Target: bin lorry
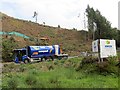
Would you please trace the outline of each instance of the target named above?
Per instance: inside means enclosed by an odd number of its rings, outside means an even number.
[[[35,61],[41,61],[49,59],[54,60],[55,58],[60,59],[64,58],[68,58],[68,54],[63,54],[61,49],[59,45],[53,45],[51,46],[27,46],[26,48],[18,49],[14,49],[14,56],[15,58],[14,59],[15,63],[20,63],[21,61],[25,63],[29,63]]]

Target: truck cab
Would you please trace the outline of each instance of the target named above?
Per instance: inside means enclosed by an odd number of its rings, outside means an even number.
[[[23,61],[23,58],[22,57],[28,53],[25,52],[27,52],[26,48],[21,48],[23,49],[16,49],[12,50],[14,51],[14,60],[17,64],[18,63],[21,61]]]

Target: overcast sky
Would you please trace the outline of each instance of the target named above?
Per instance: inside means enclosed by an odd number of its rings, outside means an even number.
[[[79,30],[84,29],[84,16],[85,9],[86,9],[88,4],[96,10],[97,8],[101,13],[102,15],[106,17],[107,20],[111,22],[112,27],[114,27],[118,28],[118,1],[120,0],[0,0],[0,12],[2,12],[8,15],[16,18],[28,20],[35,21],[35,18],[32,17],[34,12],[34,11],[38,12],[38,23],[43,24],[44,21],[46,25],[55,26],[56,28],[59,24],[62,28],[67,28],[69,29],[76,28]],[[86,21],[88,19],[86,18],[85,18]]]

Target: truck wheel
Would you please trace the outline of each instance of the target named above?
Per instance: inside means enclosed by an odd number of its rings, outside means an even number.
[[[41,59],[41,63],[43,61],[45,61],[44,57],[42,57]]]
[[[53,60],[51,61],[54,61],[54,57],[53,56],[49,57]]]
[[[47,60],[47,57],[44,57],[45,61]]]
[[[63,59],[61,58],[63,57],[58,57],[59,60]]]
[[[24,62],[26,64],[31,62],[27,59],[25,59]]]
[[[41,63],[43,60],[43,58],[41,58]]]
[[[41,63],[43,61],[45,61],[48,59],[46,57],[42,57],[41,59]]]

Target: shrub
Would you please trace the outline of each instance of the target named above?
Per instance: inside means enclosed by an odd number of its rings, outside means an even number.
[[[118,73],[118,67],[116,66],[118,62],[117,59],[117,57],[109,57],[105,59],[107,60],[106,61],[98,63],[97,66],[96,70],[100,73],[103,73],[104,75],[113,73],[117,75]]]
[[[109,64],[108,62],[101,62],[97,64],[97,71],[101,73],[103,72],[107,72],[107,68]]]
[[[98,59],[97,58],[93,58],[90,56],[84,58],[83,59],[80,63],[79,62],[75,68],[76,71],[80,71],[79,70],[86,72],[84,73],[93,73],[94,72],[105,75],[113,73],[116,74],[118,74],[118,70],[116,66],[117,62],[116,57],[113,57],[105,58],[103,62],[98,63]]]
[[[108,57],[108,59],[107,59],[109,63],[113,65],[117,65],[118,61],[117,62],[117,57],[113,56],[114,57]]]
[[[35,88],[45,88],[46,83],[41,79],[38,80],[40,81],[36,81],[38,82],[34,85],[32,86]]]
[[[32,71],[31,69],[29,73],[35,75],[39,74],[39,73],[36,69],[32,69]]]
[[[11,77],[13,78],[10,78],[8,82],[6,83],[8,83],[8,87],[12,90],[16,90],[16,89],[18,85],[17,79],[15,77]]]
[[[58,61],[56,60],[52,63],[54,63],[54,65],[58,65]]]
[[[54,75],[49,78],[49,83],[52,87],[53,88],[60,88],[61,86],[60,85],[59,76],[58,75]]]
[[[34,41],[34,38],[32,37],[29,38],[30,41]]]
[[[65,60],[63,60],[59,61],[63,64],[64,64]]]
[[[6,64],[2,67],[4,67],[2,71],[4,73],[12,72],[17,70],[18,69],[17,65],[16,65],[13,63],[9,64]]]
[[[19,68],[19,72],[24,72],[26,69],[26,67],[22,66]]]
[[[81,65],[82,67],[81,62],[78,62],[75,66],[75,70],[78,71],[82,68]]]
[[[48,70],[53,70],[54,69],[53,65],[47,65]]]
[[[32,74],[30,74],[26,77],[25,82],[28,84],[26,85],[31,85],[29,86],[34,85],[38,82],[37,81],[36,76]]]
[[[17,43],[11,38],[7,40],[3,40],[2,43],[2,57],[3,61],[14,61],[12,59],[13,55],[12,51],[13,53],[13,48],[14,50],[17,46]]]
[[[71,62],[65,62],[64,65],[65,68],[68,68],[72,66]]]
[[[86,56],[88,57],[84,57],[81,63],[84,64],[89,63],[93,63],[99,60],[96,58],[91,57],[93,56]]]
[[[58,25],[58,28],[60,28],[60,25]]]

